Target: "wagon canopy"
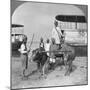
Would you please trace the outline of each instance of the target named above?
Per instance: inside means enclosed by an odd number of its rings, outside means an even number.
[[[11,27],[14,28],[20,27],[24,27],[24,25],[16,24],[12,24]]]
[[[12,34],[23,34],[24,30],[24,25],[16,24],[12,24],[11,26],[12,30]]]
[[[87,44],[87,28],[88,30],[87,25],[87,21],[84,15],[57,15],[55,18],[55,22],[57,23],[60,28],[60,30],[64,30],[65,34],[65,42],[72,43],[76,43],[81,45],[82,44]],[[52,32],[54,31],[54,34],[52,34],[52,38],[53,37],[59,42],[60,41],[58,37],[58,34],[55,29],[53,29]],[[55,34],[57,33],[57,35]]]
[[[85,16],[73,15],[58,15],[54,18],[58,21],[69,22],[77,22],[80,23],[78,22],[85,23],[86,21]]]

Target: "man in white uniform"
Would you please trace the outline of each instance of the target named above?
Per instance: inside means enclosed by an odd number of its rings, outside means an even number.
[[[61,38],[62,34],[60,25],[57,24],[59,23],[55,21],[53,30],[52,31],[52,38],[54,38],[57,45],[60,45],[61,44],[60,40],[61,42]]]
[[[56,44],[60,44],[60,38],[59,37],[61,36],[61,29],[59,27],[53,28],[53,30],[52,30],[52,38],[54,38],[56,42]],[[58,30],[56,31],[56,30]],[[58,31],[58,32],[57,31]],[[59,34],[58,34],[59,33]],[[60,35],[60,36],[59,35]]]
[[[45,45],[45,51],[49,51],[50,46],[50,42],[48,38],[47,41]],[[49,56],[49,52],[47,52],[48,57]]]

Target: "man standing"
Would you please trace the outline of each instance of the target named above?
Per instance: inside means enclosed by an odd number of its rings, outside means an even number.
[[[23,75],[25,78],[25,72],[28,67],[28,53],[26,45],[27,41],[27,37],[25,40],[24,39],[19,50],[21,53],[22,61],[21,59],[22,65]]]
[[[45,51],[47,52],[47,56],[49,56],[49,52],[50,44],[50,40],[48,38],[45,45]]]
[[[39,45],[40,50],[42,51],[44,49],[44,45],[43,38],[41,37]]]
[[[54,27],[52,31],[52,38],[54,38],[56,43],[56,45],[58,45],[61,49],[61,41],[62,37],[61,39],[62,35],[62,32],[61,27],[56,20],[54,23]]]

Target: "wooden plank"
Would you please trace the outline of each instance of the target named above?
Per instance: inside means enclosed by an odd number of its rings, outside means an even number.
[[[63,51],[58,50],[54,51],[40,51],[43,52],[73,52],[71,51]]]

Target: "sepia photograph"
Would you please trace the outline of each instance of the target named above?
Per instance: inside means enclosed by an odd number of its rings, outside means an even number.
[[[52,87],[73,86],[88,85],[88,5],[76,4],[56,3],[29,1],[28,1],[11,0],[11,7],[10,5],[11,13],[11,28],[10,32],[11,42],[11,61],[10,59],[11,65],[11,71],[10,75],[11,81],[11,89],[27,89]]]

